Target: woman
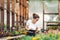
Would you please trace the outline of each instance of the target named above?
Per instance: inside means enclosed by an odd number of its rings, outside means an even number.
[[[28,20],[26,24],[27,35],[31,36],[35,36],[35,34],[38,30],[37,24],[35,23],[39,20],[39,16],[37,14],[33,13],[33,19],[32,20]]]

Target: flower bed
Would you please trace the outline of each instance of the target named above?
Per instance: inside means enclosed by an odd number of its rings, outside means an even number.
[[[31,36],[25,36],[20,39],[23,40],[60,40],[60,34],[54,34],[51,33],[47,34],[37,34],[35,37]]]

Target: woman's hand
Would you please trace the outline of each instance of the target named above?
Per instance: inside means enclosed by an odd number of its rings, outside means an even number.
[[[38,26],[36,29],[37,32],[38,28]]]
[[[36,29],[36,34],[38,31],[38,26]]]
[[[28,30],[28,26],[25,26],[25,29]]]

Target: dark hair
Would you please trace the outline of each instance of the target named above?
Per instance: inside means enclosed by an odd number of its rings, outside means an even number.
[[[33,13],[33,18],[35,19],[40,17],[36,14],[34,13]]]

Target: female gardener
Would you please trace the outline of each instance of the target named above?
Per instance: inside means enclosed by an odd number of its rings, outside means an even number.
[[[26,24],[26,27],[25,27],[27,31],[27,35],[31,36],[35,36],[35,35],[38,30],[37,24],[35,23],[39,20],[39,16],[37,14],[33,13],[33,19],[32,20],[28,20]]]

